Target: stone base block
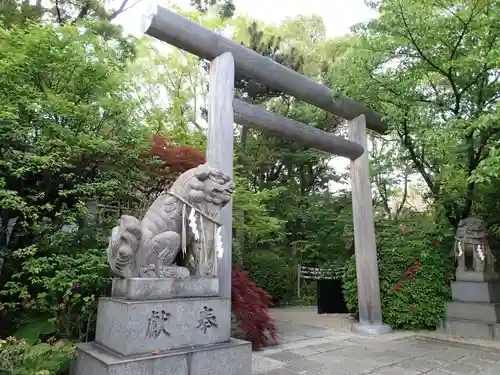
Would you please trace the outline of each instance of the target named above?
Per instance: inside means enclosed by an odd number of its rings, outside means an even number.
[[[389,325],[382,323],[377,324],[369,323],[357,323],[352,325],[351,332],[361,335],[377,335],[390,333],[394,330]]]
[[[462,337],[500,341],[500,324],[492,323],[488,323],[469,320],[446,319],[443,323],[442,329],[441,330],[445,332],[454,336],[460,336]]]
[[[96,343],[77,344],[77,357],[72,365],[71,375],[251,375],[252,357],[250,342],[232,339],[228,342],[185,350],[179,349],[154,355],[150,353],[146,355],[131,357],[122,357],[104,348]]]
[[[193,298],[186,298],[151,301],[131,301],[106,297],[99,300],[96,334],[96,342],[123,356],[149,354],[154,351],[164,352],[168,350],[226,342],[230,339],[231,321],[231,300],[217,297]]]
[[[487,281],[483,282],[467,281],[456,281],[452,283],[452,299],[455,301],[471,302],[492,303],[500,302],[500,281]]]
[[[206,297],[217,296],[219,293],[219,278],[191,278],[183,280],[172,278],[129,278],[125,279],[115,278],[112,285],[112,292],[111,296],[127,300],[152,300],[169,299],[183,297]]]
[[[458,281],[472,281],[481,282],[498,280],[500,278],[499,277],[496,273],[492,272],[481,272],[465,271],[457,270],[455,279]]]
[[[451,319],[475,321],[495,324],[496,323],[500,323],[500,304],[495,304],[471,302],[451,301],[446,303],[446,318]]]

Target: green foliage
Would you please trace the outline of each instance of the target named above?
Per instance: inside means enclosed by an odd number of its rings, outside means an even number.
[[[236,136],[236,162],[239,166],[239,177],[245,180],[245,195],[241,195],[252,209],[247,216],[244,206],[246,233],[243,252],[246,266],[252,273],[257,265],[250,266],[251,257],[265,250],[272,250],[273,256],[282,258],[294,268],[299,263],[305,263],[312,266],[321,264],[326,260],[345,260],[350,253],[351,233],[350,202],[345,196],[333,197],[326,193],[330,182],[342,179],[332,167],[330,156],[304,147],[294,142],[260,133],[244,127]],[[233,22],[235,40],[281,64],[321,82],[327,61],[331,59],[326,52],[336,50],[336,43],[328,43],[325,36],[325,28],[320,17],[298,17],[288,20],[279,27],[269,25],[238,16]],[[335,117],[310,105],[298,102],[277,91],[249,78],[237,75],[235,84],[239,98],[254,104],[259,104],[269,110],[329,132],[335,132],[338,124]],[[251,219],[252,210],[258,220],[263,208],[265,213],[261,222]],[[260,278],[252,275],[252,279],[261,282]],[[234,201],[238,202],[240,195],[236,194]],[[280,297],[264,286],[276,298]],[[241,226],[236,216],[234,223]],[[305,58],[314,55],[314,59]]]
[[[31,322],[22,326],[16,333],[14,338],[12,335],[4,340],[0,339],[0,374],[19,375],[56,375],[69,372],[70,362],[75,353],[73,343],[65,340],[58,340],[49,334],[54,333],[54,326],[51,322],[39,317]],[[47,340],[42,340],[47,337]]]
[[[29,322],[21,326],[19,330],[15,333],[15,337],[19,338],[26,342],[27,344],[32,345],[36,343],[41,337],[45,337],[55,332],[56,330],[55,324],[50,320],[47,320],[43,318],[34,319]]]
[[[18,217],[17,228],[29,226],[45,217],[60,218],[66,210],[79,211],[88,199],[97,198],[107,199],[126,195],[141,178],[140,170],[135,166],[141,145],[142,132],[133,125],[133,115],[134,103],[123,100],[121,92],[128,87],[121,71],[131,55],[131,47],[111,48],[111,42],[103,40],[91,27],[82,32],[75,27],[32,26],[28,29],[14,28],[8,31],[1,29],[0,48],[0,110],[2,120],[0,124],[0,184],[2,188],[0,195],[0,213],[5,226],[10,218]]]
[[[73,233],[57,233],[39,242],[38,247],[33,246],[15,251],[12,255],[12,261],[18,263],[17,272],[13,273],[10,280],[4,286],[0,294],[9,298],[9,302],[2,303],[2,309],[5,315],[13,311],[19,311],[16,321],[23,326],[17,335],[31,343],[34,339],[26,333],[34,332],[38,329],[50,330],[42,333],[54,333],[59,337],[86,341],[93,335],[97,306],[97,299],[104,293],[110,282],[106,253],[102,250],[105,246],[106,229],[87,228],[87,231],[83,230]],[[96,235],[88,238],[90,230],[102,235],[99,239]],[[26,322],[31,322],[35,316],[39,322],[34,325],[26,325]],[[95,247],[88,247],[88,242],[93,242]],[[45,320],[47,325],[39,325]]]
[[[293,305],[298,306],[313,306],[317,304],[317,297],[316,292],[309,292],[304,294],[299,297],[295,297],[293,300]]]
[[[27,1],[21,0],[3,0],[0,4],[0,22],[2,18],[7,26],[26,25],[35,22],[43,23],[47,22],[62,25],[67,25],[84,22],[89,20],[104,22],[108,28],[112,28],[108,21],[110,21],[121,13],[129,10],[132,6],[138,4],[127,0],[114,1],[110,3],[104,0],[44,0]]]
[[[44,10],[39,7],[33,6],[25,1],[21,2],[17,0],[3,0],[0,4],[0,24],[6,27],[13,25],[20,25],[34,21],[39,21],[41,17],[44,12]]]
[[[130,87],[123,70],[134,55],[134,48],[130,41],[105,32],[106,25],[98,22],[79,26],[29,25],[25,27],[15,26],[0,30],[0,141],[0,231],[1,271],[0,296],[1,332],[7,336],[19,328],[19,333],[31,346],[39,335],[53,334],[60,338],[75,340],[90,340],[93,334],[98,297],[104,293],[109,281],[108,268],[104,251],[110,228],[103,224],[94,227],[97,212],[89,203],[119,203],[133,198],[146,174],[140,167],[140,156],[147,145],[144,141],[148,133],[137,127],[136,104],[123,95]],[[77,232],[67,233],[67,228],[80,228]],[[22,347],[26,353],[31,353],[31,347]],[[44,356],[53,353],[47,349]]]
[[[244,269],[249,270],[249,276],[257,285],[265,290],[272,296],[274,301],[280,301],[288,299],[292,296],[295,290],[296,275],[293,267],[288,264],[282,255],[271,251],[261,250],[255,250],[250,253],[246,254],[244,260]]]
[[[233,210],[235,217],[233,221],[233,228],[244,233],[247,246],[256,247],[263,245],[269,246],[283,240],[283,226],[284,222],[276,217],[271,215],[268,209],[269,203],[279,193],[277,189],[266,189],[255,192],[250,190],[250,185],[248,180],[236,174],[234,178],[236,187],[233,202]],[[244,220],[237,215],[244,212]]]
[[[51,340],[48,342],[40,342],[35,344],[31,344],[23,340],[10,337],[4,340],[0,340],[0,374],[5,375],[57,375],[61,373],[69,371],[70,362],[74,355],[74,348],[71,342],[60,340]]]
[[[217,15],[222,18],[230,18],[234,15],[235,7],[233,0],[191,0],[190,3],[196,10],[200,12],[205,13],[211,8],[217,8]]]
[[[353,235],[352,206],[351,197],[343,192],[335,196],[328,195],[324,196],[314,196],[308,197],[307,211],[297,212],[298,215],[303,215],[303,239],[297,242],[297,248],[300,252],[300,263],[304,265],[314,265],[323,266],[327,263],[331,263],[334,266],[342,265],[352,254]]]
[[[376,224],[378,259],[382,312],[384,321],[394,328],[434,328],[440,323],[444,313],[444,303],[451,298],[449,279],[453,273],[454,265],[452,251],[453,238],[445,228],[436,227],[431,217],[425,215],[410,219],[404,224],[392,221],[382,221]],[[357,311],[358,305],[356,279],[356,266],[354,257],[348,262],[344,278],[344,297],[350,311]]]
[[[127,74],[133,82],[133,88],[126,95],[139,104],[138,108],[139,114],[143,119],[144,126],[150,128],[153,133],[168,134],[168,138],[180,144],[197,147],[200,151],[205,151],[205,135],[198,123],[197,116],[197,101],[199,97],[205,94],[204,85],[207,77],[202,76],[199,66],[199,59],[193,55],[189,55],[181,50],[175,49],[166,54],[162,53],[149,39],[140,39],[136,45],[137,53],[137,59],[127,66]],[[211,25],[204,25],[210,28]]]
[[[116,3],[117,9],[107,9],[103,1],[50,1],[33,4],[6,0],[0,6],[0,210],[1,330],[26,341],[13,344],[0,354],[19,359],[20,374],[55,373],[66,353],[44,339],[51,335],[72,340],[92,340],[97,302],[110,283],[104,250],[109,229],[106,225],[95,226],[90,203],[97,202],[114,206],[144,197],[144,186],[156,185],[142,167],[146,139],[156,134],[205,151],[204,101],[207,93],[207,75],[198,58],[176,49],[165,55],[147,40],[133,41],[122,37],[108,21],[129,6],[126,0]],[[492,232],[499,235],[500,219],[497,191],[486,184],[499,182],[498,124],[499,60],[497,3],[492,0],[437,3],[425,0],[379,0],[380,17],[355,29],[355,35],[328,40],[320,16],[300,16],[273,27],[241,17],[228,21],[234,10],[232,1],[192,0],[197,12],[181,13],[217,32],[233,25],[235,39],[278,62],[361,101],[385,114],[392,131],[383,139],[373,139],[371,171],[376,189],[375,214],[384,216],[390,213],[389,201],[397,194],[403,197],[396,214],[404,220],[407,211],[403,204],[410,194],[409,176],[416,171],[423,178],[439,214],[409,218],[404,231],[396,221],[382,220],[377,223],[383,318],[395,327],[434,327],[441,317],[450,288],[443,276],[452,269],[450,237],[445,226],[429,219],[443,213],[452,225],[471,212],[486,218]],[[310,266],[341,265],[352,256],[353,239],[350,195],[344,192],[328,193],[331,181],[342,182],[345,177],[334,170],[331,156],[243,127],[235,132],[234,260],[250,271],[250,277],[280,302],[294,301],[297,263]],[[341,133],[338,118],[237,74],[237,97],[330,133]],[[345,295],[350,308],[357,309],[355,265],[351,258],[345,276]],[[303,295],[295,304],[315,303],[314,283],[304,283]],[[75,233],[60,232],[68,223],[79,228]],[[47,368],[28,361],[29,356],[47,362]],[[218,18],[208,10],[217,4]],[[9,225],[16,222],[11,235]]]
[[[461,218],[469,216],[478,197],[476,189],[478,185],[487,183],[498,174],[497,151],[500,119],[498,109],[500,82],[499,77],[500,39],[498,35],[498,0],[479,1],[472,0],[462,1],[384,0],[374,2],[380,12],[379,17],[355,28],[358,38],[352,41],[351,48],[343,57],[330,66],[331,82],[333,88],[365,103],[384,114],[391,128],[390,138],[394,141],[393,150],[403,145],[406,170],[408,165],[422,177],[439,211],[455,228]]]

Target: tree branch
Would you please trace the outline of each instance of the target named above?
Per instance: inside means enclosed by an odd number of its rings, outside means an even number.
[[[108,16],[108,20],[110,21],[117,17],[120,14],[130,9],[142,1],[143,0],[139,0],[127,7],[126,6],[129,0],[123,0],[123,1],[119,8],[112,13]]]
[[[59,6],[59,1],[57,0],[55,0],[55,6],[57,17],[58,23],[62,25],[63,23],[61,12]]]
[[[455,96],[455,106],[453,110],[454,114],[458,115],[460,108],[460,102],[461,98],[460,93],[454,81],[453,76],[450,69],[448,73],[432,61],[429,57],[425,55],[423,51],[418,44],[411,31],[408,23],[404,14],[403,6],[399,0],[398,2],[398,6],[400,10],[400,14],[405,28],[408,34],[408,39],[412,45],[416,50],[421,58],[429,65],[435,70],[440,73],[447,78],[451,86]]]
[[[402,5],[400,1],[398,1],[398,5],[400,12],[401,17],[405,28],[408,34],[407,38],[418,53],[419,56],[429,65],[435,70],[440,73],[446,77],[448,76],[448,73],[441,68],[433,62],[430,58],[425,55],[420,47],[417,43],[411,31],[408,23],[404,14],[404,10]]]
[[[463,39],[469,28],[470,22],[471,24],[473,17],[474,19],[474,10],[478,2],[476,0],[476,3],[471,11],[469,18],[465,21],[464,21],[459,17],[458,17],[455,12],[456,19],[457,18],[463,23],[463,27],[458,39],[453,48],[449,59],[451,61],[453,60]],[[450,63],[449,73],[451,74],[452,69],[452,65]]]
[[[86,1],[80,11],[76,18],[73,20],[72,24],[76,23],[79,20],[83,19],[88,13],[89,12],[91,3],[88,1]]]
[[[439,194],[439,190],[429,174],[425,168],[425,166],[417,155],[414,145],[409,135],[407,119],[405,118],[403,121],[403,131],[398,131],[398,132],[403,143],[408,151],[413,162],[432,193],[436,196]]]
[[[408,193],[408,173],[405,169],[404,176],[404,190],[402,200],[396,212],[396,216],[398,216],[401,212],[403,209],[407,199]]]
[[[471,131],[466,135],[467,155],[467,166],[468,170],[467,177],[467,188],[465,198],[465,204],[459,219],[469,216],[472,206],[475,189],[475,183],[468,181],[473,172],[477,166],[475,162],[474,144],[473,131]]]

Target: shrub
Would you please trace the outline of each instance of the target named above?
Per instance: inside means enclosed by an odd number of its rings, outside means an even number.
[[[452,297],[448,278],[453,274],[453,261],[451,249],[453,238],[434,228],[428,228],[417,219],[413,224],[403,225],[393,222],[383,222],[377,224],[377,244],[382,314],[385,322],[395,328],[435,328],[440,322],[444,313],[444,303]],[[347,263],[346,271],[344,275],[344,297],[351,312],[357,312],[358,307],[355,256]]]
[[[57,233],[38,242],[38,246],[32,246],[15,251],[12,255],[12,260],[18,264],[15,271],[0,291],[5,301],[1,306],[3,313],[13,315],[13,324],[17,325],[32,321],[34,317],[42,317],[54,323],[54,334],[59,337],[81,341],[91,340],[94,332],[98,298],[105,293],[110,281],[110,274],[106,252],[98,248],[89,248],[87,242],[93,242],[94,246],[102,248],[102,242],[95,239],[87,241],[83,230],[73,233]],[[54,247],[46,246],[45,242],[52,243]]]
[[[260,287],[266,290],[272,297],[274,302],[286,300],[293,296],[295,282],[294,284],[295,273],[293,267],[289,266],[284,259],[280,255],[270,251],[256,250],[245,256],[244,266],[249,272],[249,277]]]
[[[74,356],[74,346],[70,342],[52,339],[45,342],[39,342],[35,344],[30,344],[24,340],[20,340],[13,337],[10,337],[4,340],[0,340],[0,374],[23,375],[55,375],[68,372],[71,360]]]
[[[266,340],[270,337],[276,340],[277,334],[277,329],[268,311],[268,307],[272,297],[264,290],[249,280],[248,273],[244,271],[239,265],[233,265],[232,270],[232,309],[235,314],[239,326],[246,336],[249,341],[251,341],[254,349],[258,349],[266,345]]]

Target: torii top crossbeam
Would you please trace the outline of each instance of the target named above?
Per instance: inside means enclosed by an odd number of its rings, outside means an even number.
[[[335,93],[329,88],[306,77],[238,43],[212,31],[182,16],[163,7],[152,4],[138,14],[140,31],[145,34],[203,58],[211,60],[228,51],[233,55],[236,70],[248,78],[252,78],[272,88],[295,97],[348,120],[354,119],[361,114],[365,115],[368,128],[379,133],[385,133],[388,127],[382,120],[382,116],[361,103],[354,100]]]

